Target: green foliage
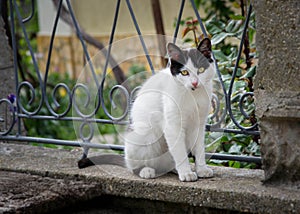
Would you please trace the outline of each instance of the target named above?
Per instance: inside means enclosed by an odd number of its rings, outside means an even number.
[[[133,63],[129,69],[128,72],[128,78],[126,83],[129,90],[133,90],[136,87],[138,87],[142,85],[145,81],[149,75],[150,72],[147,72],[146,69],[145,65],[141,64]]]
[[[195,4],[196,4],[197,8],[203,8],[205,12],[206,16],[205,18],[204,16],[204,20],[206,20],[212,17],[212,16],[216,16],[218,19],[219,20],[228,20],[233,14],[234,16],[233,8],[238,6],[235,4],[237,4],[235,0],[212,0],[208,1],[204,0],[194,0]]]
[[[29,48],[23,35],[23,31],[21,27],[21,24],[17,21],[15,21],[16,29],[15,27],[16,33],[16,38],[19,55],[18,54],[19,60],[20,77],[24,80],[28,80],[33,81],[37,79],[37,73],[32,71],[34,71],[34,67],[32,61],[32,57],[29,51]],[[35,53],[37,49],[37,46],[36,35],[39,30],[38,20],[37,15],[37,11],[36,9],[33,13],[32,19],[24,24],[24,26],[26,29],[27,34],[30,41],[30,45]],[[17,4],[20,11],[22,17],[25,18],[30,16],[32,11],[31,10],[31,0],[26,0],[22,1],[17,1]],[[18,20],[17,16],[15,14],[14,20]],[[35,4],[36,6],[36,1]]]

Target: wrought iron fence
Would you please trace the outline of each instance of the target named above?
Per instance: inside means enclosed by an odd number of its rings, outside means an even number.
[[[59,0],[56,16],[50,41],[48,57],[44,77],[40,71],[38,64],[26,30],[25,23],[30,21],[33,16],[34,10],[34,1],[32,1],[32,10],[30,15],[25,18],[22,17],[18,6],[16,0],[9,0],[10,16],[10,26],[12,35],[16,34],[16,22],[21,27],[39,84],[38,89],[39,93],[29,81],[20,81],[18,76],[17,51],[17,42],[15,36],[12,36],[12,45],[13,49],[16,97],[12,96],[0,100],[0,107],[4,105],[6,110],[0,117],[1,128],[0,131],[0,141],[21,141],[80,147],[84,148],[83,156],[87,156],[89,148],[118,150],[121,151],[125,148],[121,145],[93,143],[91,141],[94,136],[94,123],[98,124],[127,125],[129,122],[127,118],[131,102],[137,89],[133,89],[131,92],[123,85],[116,85],[111,88],[109,92],[110,101],[113,105],[113,94],[117,91],[121,91],[126,104],[121,115],[116,118],[111,114],[105,105],[104,86],[106,79],[106,73],[110,62],[111,52],[111,48],[114,41],[116,25],[117,25],[121,0],[117,0],[112,28],[109,41],[107,48],[102,78],[99,80],[93,64],[80,28],[73,11],[72,6],[69,0],[65,0],[66,6],[70,15],[69,21],[73,24],[78,38],[81,44],[87,64],[88,69],[91,73],[96,86],[96,99],[94,108],[90,113],[85,113],[76,101],[76,93],[80,90],[84,91],[86,98],[85,105],[90,102],[91,93],[87,85],[80,83],[75,84],[72,89],[64,83],[57,83],[52,90],[52,95],[49,99],[49,93],[47,93],[47,85],[53,45],[61,12],[64,9],[63,0]],[[252,8],[250,4],[246,17],[239,47],[238,55],[235,64],[229,86],[226,88],[216,60],[215,61],[217,69],[217,77],[220,84],[220,90],[223,94],[224,98],[224,106],[215,94],[213,98],[214,104],[214,111],[210,116],[211,123],[206,126],[207,131],[228,133],[243,134],[255,136],[259,136],[259,133],[256,122],[246,127],[242,125],[234,116],[232,108],[232,91],[237,71],[250,18]],[[66,140],[22,135],[21,121],[24,119],[33,120],[50,120],[78,122],[78,140]],[[130,0],[126,0],[126,4],[148,63],[153,75],[155,70],[132,6]],[[211,159],[228,160],[235,160],[260,164],[260,157],[222,154],[207,154]],[[56,99],[56,94],[61,89],[66,91],[68,102],[67,106],[62,112],[57,112],[53,107],[59,107],[59,103]],[[182,15],[186,1],[182,0],[180,6],[172,42],[176,43]],[[243,104],[245,98],[254,96],[252,92],[245,92],[239,97],[238,104],[241,114],[246,118],[250,117],[244,109]],[[208,36],[200,15],[196,7],[194,0],[190,0],[191,4],[200,27],[204,36]],[[228,116],[234,124],[235,128],[222,127],[221,125]],[[24,90],[29,94],[30,99],[25,104],[20,97]],[[101,109],[105,112],[106,118],[98,118],[94,115]],[[26,106],[31,104],[36,101],[38,104],[36,108],[29,110]],[[46,106],[50,113],[45,115],[41,112],[42,106]],[[72,111],[76,112],[71,116],[68,114]]]

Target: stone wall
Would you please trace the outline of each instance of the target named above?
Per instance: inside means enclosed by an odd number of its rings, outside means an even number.
[[[299,73],[300,65],[300,16],[299,12],[300,8],[300,1],[296,0],[287,1],[283,0],[268,1],[264,0],[253,1],[256,14],[257,26],[257,33],[256,44],[259,55],[258,71],[254,81],[255,87],[256,109],[256,113],[260,121],[262,159],[265,172],[265,182],[270,183],[294,183],[300,182],[300,146],[299,142],[300,136],[300,77]]]
[[[0,82],[0,89],[1,87],[0,94],[0,99],[5,98],[9,95],[7,94],[14,93],[15,95],[15,78],[13,64],[12,48],[9,46],[8,39],[5,32],[3,19],[0,16],[0,45],[1,49],[0,54],[0,77],[1,75]]]

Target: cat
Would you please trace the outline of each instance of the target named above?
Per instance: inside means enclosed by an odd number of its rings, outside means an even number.
[[[205,130],[205,126],[209,112],[212,94],[212,80],[215,74],[215,67],[211,54],[211,42],[207,37],[200,42],[197,48],[181,49],[173,43],[167,43],[167,52],[169,59],[169,66],[151,77],[144,83],[135,99],[131,108],[130,115],[131,121],[130,130],[125,136],[125,157],[114,155],[101,155],[96,157],[86,158],[79,161],[79,168],[83,168],[91,165],[100,164],[113,164],[123,166],[143,178],[155,178],[169,172],[174,171],[178,174],[180,181],[196,181],[198,178],[213,177],[213,172],[210,168],[206,166],[205,157],[205,146],[204,142]],[[195,159],[195,170],[190,166],[188,155],[191,152]]]

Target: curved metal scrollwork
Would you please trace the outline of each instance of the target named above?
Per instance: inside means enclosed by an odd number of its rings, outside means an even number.
[[[239,102],[239,107],[240,111],[246,120],[247,119],[251,119],[251,117],[244,109],[243,105],[244,101],[248,96],[253,97],[254,95],[254,93],[252,92],[247,92],[245,93],[240,97]],[[256,121],[253,121],[255,122],[251,125],[253,126],[247,127],[242,127],[246,129],[252,130],[256,128],[257,128],[258,125]]]
[[[35,115],[39,113],[41,108],[43,104],[44,98],[43,93],[41,93],[40,98],[39,100],[37,97],[36,90],[32,85],[30,82],[24,81],[19,84],[17,93],[17,97],[21,98],[22,97],[29,97],[29,100],[25,103],[24,104],[25,100],[17,99],[18,109],[19,107],[20,112],[25,113],[25,114],[30,116]],[[35,109],[27,109],[35,103],[36,102],[38,102],[37,108],[36,106]],[[23,93],[27,93],[27,96],[21,96],[22,90],[24,88]]]
[[[2,112],[2,116],[0,113],[0,136],[9,134],[13,128],[14,125],[16,120],[15,110],[15,106],[11,101],[11,100],[5,98],[0,100],[0,107],[3,111]],[[1,106],[4,106],[3,109]],[[10,119],[10,120],[8,119],[9,117]]]
[[[58,83],[54,88],[52,92],[52,96],[51,97],[53,101],[54,106],[55,104],[56,109],[58,109],[62,106],[59,103],[59,102],[56,95],[60,93],[59,92],[60,90],[64,90],[66,93],[64,97],[68,96],[66,97],[68,98],[67,107],[63,111],[62,113],[58,113],[54,110],[53,109],[49,103],[47,98],[46,101],[46,103],[49,110],[52,115],[56,117],[63,117],[67,115],[70,110],[72,106],[72,94],[69,88],[66,84],[62,83]]]
[[[213,110],[211,114],[209,116],[210,121],[212,121],[209,125],[212,127],[220,127],[222,122],[223,122],[226,116],[226,107],[225,109],[221,109],[221,101],[218,96],[214,93],[213,93],[211,102],[212,110]]]
[[[79,133],[80,137],[80,139],[84,142],[91,142],[92,139],[94,135],[94,129],[92,124],[88,122],[85,122],[81,123],[79,130],[80,129]],[[88,132],[88,134],[86,134],[87,131],[85,131],[87,128],[84,127],[88,127]]]
[[[90,90],[89,87],[84,84],[80,83],[79,83],[74,86],[72,93],[73,102],[73,106],[76,114],[83,118],[90,118],[94,117],[94,116],[100,107],[101,103],[101,102],[100,98],[96,99],[99,95],[99,90],[96,90],[96,94],[92,95]],[[76,97],[80,98],[80,102],[79,103],[76,101]]]
[[[125,106],[123,106],[123,111],[119,117],[116,117],[112,116],[112,114],[108,112],[105,106],[103,106],[103,110],[104,109],[106,114],[111,120],[116,121],[124,120],[127,115],[128,114],[130,105],[129,106],[130,100],[130,96],[127,90],[124,86],[120,85],[116,85],[110,89],[109,94],[109,99],[113,110],[114,109],[116,108],[116,105],[113,99],[113,95],[116,91],[120,91],[124,96],[125,101],[124,99]]]

